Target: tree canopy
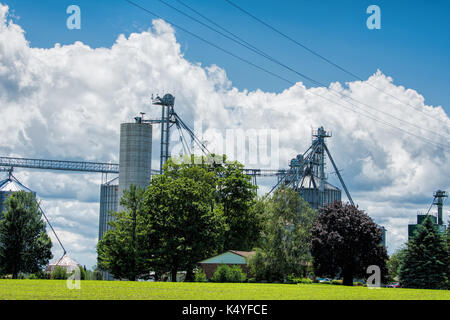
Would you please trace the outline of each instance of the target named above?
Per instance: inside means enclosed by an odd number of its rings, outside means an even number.
[[[0,215],[0,273],[12,274],[13,278],[17,278],[19,272],[28,273],[32,273],[39,272],[48,262],[52,257],[51,249],[52,245],[50,237],[47,235],[44,221],[42,219],[41,212],[35,198],[34,194],[21,191],[12,194],[5,202],[5,210]]]
[[[388,258],[385,247],[380,244],[382,240],[382,232],[380,227],[366,214],[355,206],[337,201],[332,204],[320,209],[312,230],[312,251],[314,268],[316,275],[322,275],[333,277],[339,274],[343,277],[343,285],[353,285],[353,277],[363,277],[367,276],[366,271],[368,266],[372,265],[376,265],[380,268],[382,280],[386,280],[388,273],[386,267],[386,261]]]
[[[144,204],[145,220],[145,227],[147,235],[147,242],[151,247],[152,256],[151,263],[154,269],[162,273],[170,272],[172,281],[176,281],[177,271],[186,270],[186,280],[193,280],[193,271],[197,262],[212,254],[216,253],[223,243],[223,236],[225,229],[225,224],[222,207],[214,204],[214,185],[209,182],[214,180],[214,172],[209,172],[204,168],[197,166],[178,168],[176,174],[170,171],[169,163],[165,167],[165,174],[154,177],[145,194]]]
[[[265,226],[261,243],[261,248],[256,249],[256,253],[250,260],[250,268],[257,280],[264,280],[285,282],[289,275],[300,276],[306,277],[308,267],[311,261],[310,249],[311,235],[311,229],[316,215],[316,211],[310,208],[308,203],[301,198],[299,193],[290,188],[282,187],[275,191],[272,197],[262,202],[261,206],[265,212]]]
[[[178,270],[186,271],[186,280],[193,280],[193,271],[197,263],[211,255],[230,249],[249,250],[258,242],[263,224],[261,218],[254,209],[257,188],[251,184],[250,178],[243,173],[243,166],[237,162],[229,162],[223,157],[224,162],[210,162],[207,158],[191,156],[188,161],[178,162],[170,159],[165,163],[163,174],[153,176],[149,185],[144,192],[138,193],[132,189],[124,194],[123,203],[129,209],[118,213],[113,213],[114,219],[110,222],[111,230],[107,231],[98,245],[98,264],[101,269],[110,271],[115,277],[134,279],[138,274],[153,271],[158,275],[170,273],[174,282]]]
[[[251,182],[251,178],[243,173],[244,166],[236,161],[227,161],[226,156],[194,157],[193,155],[186,161],[178,163],[170,159],[166,162],[165,167],[164,174],[173,178],[183,177],[190,178],[197,180],[200,179],[214,188],[213,195],[215,205],[222,207],[224,219],[227,227],[223,235],[223,245],[220,251],[233,250],[240,250],[244,251],[251,250],[257,243],[259,239],[261,230],[263,226],[259,216],[252,210],[257,196],[256,187]],[[210,161],[220,159],[218,162]]]

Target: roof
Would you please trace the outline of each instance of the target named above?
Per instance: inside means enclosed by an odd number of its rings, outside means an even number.
[[[199,262],[201,264],[247,264],[247,258],[256,252],[251,251],[251,252],[232,250],[230,250],[215,256],[209,258]]]
[[[55,265],[62,266],[80,266],[80,264],[71,258],[67,255],[64,255],[63,257],[49,264],[51,266],[57,266]]]
[[[33,191],[26,187],[13,177],[4,180],[0,182],[0,192],[16,192],[20,191],[31,192]]]
[[[255,254],[255,251],[242,251],[232,250],[228,250],[231,252],[244,257],[247,258]]]
[[[63,257],[47,265],[46,270],[49,271],[53,271],[53,269],[57,266],[63,267],[64,268],[69,272],[74,271],[77,267],[81,267],[81,265],[67,255],[64,255]]]

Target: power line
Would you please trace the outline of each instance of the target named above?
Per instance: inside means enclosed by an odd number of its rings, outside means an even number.
[[[168,22],[179,29],[204,42],[227,54],[232,56],[237,59],[242,61],[256,68],[277,78],[290,84],[295,84],[295,83],[266,69],[255,64],[248,60],[238,56],[235,54],[199,36],[176,24],[168,20],[163,18],[155,13],[147,9],[132,1],[128,0],[123,0],[134,6],[156,17],[157,18],[162,19]]]
[[[296,40],[274,27],[236,4],[230,0],[224,0],[228,3],[234,7],[252,18],[290,41],[297,45],[331,65],[342,71],[347,74],[359,80],[381,92],[393,98],[401,103],[418,111],[422,113],[428,117],[438,121],[442,122],[442,119],[430,115],[426,113],[422,110],[413,106],[409,103],[401,100],[395,96],[367,82],[361,77],[350,71],[344,68],[333,62],[329,59]],[[446,123],[447,127],[450,124]]]
[[[263,51],[259,49],[235,34],[229,31],[197,11],[180,0],[176,0],[176,1],[224,31],[232,36],[233,38],[193,17],[190,15],[182,11],[163,0],[157,0],[174,10],[196,22],[234,42],[271,61],[300,76],[306,79],[312,83],[320,86],[327,87],[326,84],[320,82],[307,75],[296,70],[279,61]],[[402,119],[382,110],[373,107],[352,97],[346,93],[342,94],[354,101],[363,105],[370,109],[374,109],[392,118],[421,130],[427,131],[433,134],[441,137],[449,140],[450,136],[445,136],[434,130],[419,126],[415,124]],[[341,93],[332,88],[328,88],[337,94],[339,99],[341,94]]]
[[[241,57],[201,37],[174,23],[167,19],[165,19],[153,12],[145,8],[134,2],[129,0],[124,0],[134,6],[156,17],[157,18],[162,19],[168,22],[179,29],[204,42],[214,47],[219,50],[228,54],[239,60],[248,64],[256,68],[282,80],[290,84],[291,85],[295,85],[295,83],[264,68],[253,63],[248,60]],[[310,93],[333,103],[353,112],[358,113],[368,118],[381,123],[415,137],[419,139],[426,140],[431,144],[441,149],[449,149],[450,147],[443,145],[432,140],[419,135],[417,135],[378,118],[374,114],[369,116],[365,114],[356,111],[341,104],[331,100],[323,96],[312,91],[307,91]],[[359,108],[358,106],[354,105],[355,107]]]

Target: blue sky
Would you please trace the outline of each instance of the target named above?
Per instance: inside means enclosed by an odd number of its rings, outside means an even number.
[[[425,104],[440,105],[449,113],[450,58],[450,21],[447,17],[450,10],[450,1],[408,1],[404,0],[388,1],[304,1],[242,0],[239,5],[278,28],[290,36],[365,79],[378,69],[395,79],[396,84],[415,89],[426,97]],[[53,47],[55,43],[70,44],[79,40],[93,47],[110,47],[121,33],[126,35],[147,29],[153,17],[122,0],[99,0],[95,1],[77,0],[9,0],[5,1],[17,17],[32,47]],[[223,0],[188,0],[189,5],[276,58],[319,81],[327,84],[334,81],[346,82],[354,79],[293,44],[235,9]],[[226,70],[229,78],[237,88],[253,90],[259,88],[266,91],[280,92],[289,85],[243,63],[177,29],[177,39],[181,44],[186,59],[206,65],[216,64]],[[174,23],[178,24],[227,49],[261,65],[293,81],[298,81],[303,79],[231,42],[169,8],[157,0],[135,0],[138,4],[155,12]],[[80,6],[82,14],[82,30],[68,30],[65,25],[67,17],[66,8],[73,3]],[[381,30],[369,30],[366,26],[366,8],[373,3],[381,8]],[[189,12],[174,0],[165,0],[183,11]]]
[[[449,190],[450,152],[429,144],[430,140],[448,146],[450,132],[449,79],[449,1],[318,1],[235,0],[239,5],[336,63],[367,80],[359,82],[283,38],[232,7],[224,0],[191,0],[189,5],[280,61],[328,86],[332,82],[351,83],[346,95],[335,96],[342,89],[338,83],[329,88],[312,88],[310,83],[212,32],[165,6],[158,0],[132,0],[169,21],[188,29],[216,44],[294,82],[304,82],[293,86],[258,70],[206,44],[175,27],[175,36],[170,26],[122,0],[39,0],[0,0],[0,156],[118,162],[119,124],[131,120],[142,111],[153,117],[156,111],[149,104],[150,93],[175,92],[177,113],[191,126],[198,120],[223,135],[226,130],[251,130],[272,130],[279,136],[278,154],[270,155],[270,164],[242,162],[249,167],[285,168],[293,157],[305,151],[311,142],[311,129],[321,126],[334,133],[327,143],[355,202],[377,222],[387,228],[388,249],[391,254],[407,240],[407,225],[415,220],[417,212],[427,210],[436,189]],[[44,208],[73,258],[88,266],[95,265],[98,224],[100,174],[75,174],[17,169],[15,175],[42,198]],[[348,97],[356,98],[381,119],[416,135],[408,134],[367,118],[348,107]],[[81,30],[68,30],[66,8],[73,3],[81,7]],[[366,8],[373,3],[381,7],[381,30],[368,30]],[[159,160],[159,129],[156,125],[154,133],[153,161]],[[260,180],[260,193],[268,191],[276,181],[274,177]],[[9,27],[5,27],[6,8],[2,4],[9,5]],[[329,174],[330,183],[340,186],[335,175]],[[317,96],[317,92],[333,96],[332,101]],[[446,204],[444,220],[448,221],[450,207]],[[175,0],[163,0],[184,10]],[[213,146],[221,140],[205,137]],[[406,103],[414,105],[421,113],[408,108]],[[152,167],[159,168],[159,162],[153,162]],[[327,174],[333,171],[328,163]]]

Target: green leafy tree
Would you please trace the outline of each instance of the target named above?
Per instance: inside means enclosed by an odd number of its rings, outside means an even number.
[[[387,262],[387,266],[389,274],[389,280],[392,281],[398,281],[399,279],[400,268],[403,262],[404,257],[406,252],[406,248],[400,248],[394,253],[392,255]]]
[[[98,267],[113,274],[115,278],[125,278],[134,281],[141,275],[149,272],[148,259],[149,253],[148,246],[145,242],[145,228],[142,206],[144,195],[144,190],[132,184],[128,190],[125,190],[120,203],[126,210],[112,213],[113,219],[109,223],[111,229],[106,231],[102,239],[97,243],[98,261]]]
[[[263,226],[261,218],[253,209],[256,197],[256,187],[251,182],[251,177],[243,173],[244,166],[237,162],[225,162],[215,167],[215,172],[218,177],[217,184],[217,201],[222,204],[225,221],[228,226],[228,228],[224,235],[224,240],[223,251],[230,250],[239,250],[246,251],[250,250],[258,243]]]
[[[332,204],[320,209],[312,230],[312,251],[314,268],[316,275],[322,275],[334,277],[339,274],[343,277],[343,285],[353,286],[353,277],[366,277],[367,266],[376,265],[380,268],[381,272],[382,281],[386,281],[388,274],[386,266],[386,262],[388,258],[385,247],[380,245],[382,238],[382,232],[380,227],[366,214],[355,206],[337,201]]]
[[[263,237],[262,246],[250,260],[250,269],[257,280],[263,280],[276,281],[285,282],[288,275],[306,276],[309,264],[311,263],[310,247],[311,237],[311,230],[316,214],[314,210],[309,207],[308,203],[303,200],[297,192],[290,188],[282,187],[275,191],[272,197],[266,201],[266,226]]]
[[[41,216],[41,212],[36,201],[34,194],[21,191],[13,194],[4,202],[6,210],[1,213],[0,226],[0,273],[11,274],[15,280],[19,273],[35,273],[42,269],[52,257],[51,249],[52,245],[51,241],[46,232],[45,224]]]
[[[51,274],[51,279],[58,280],[63,280],[67,279],[69,275],[68,274],[66,269],[60,266],[55,266]]]
[[[146,223],[147,237],[146,241],[151,247],[151,268],[159,274],[170,272],[172,281],[176,281],[176,275],[179,270],[186,270],[186,281],[193,281],[193,271],[197,262],[216,252],[223,240],[223,233],[225,229],[222,208],[214,203],[214,186],[208,181],[214,178],[214,174],[199,166],[184,166],[177,173],[171,172],[170,165],[166,163],[165,170],[166,174],[155,176],[145,194],[144,206]]]
[[[255,254],[249,258],[248,264],[250,273],[255,279],[257,281],[267,280],[268,279],[267,272],[268,267],[267,266],[267,262],[268,260],[265,253],[262,249],[258,248],[255,249]]]
[[[225,220],[227,226],[223,236],[224,238],[223,245],[220,251],[233,250],[241,250],[245,251],[250,250],[258,243],[263,225],[262,217],[254,209],[255,201],[257,196],[256,187],[251,182],[251,177],[243,173],[244,166],[236,161],[227,161],[225,155],[221,156],[212,155],[207,157],[196,157],[192,155],[186,158],[184,162],[177,163],[171,159],[166,163],[164,174],[173,178],[185,177],[202,181],[212,186],[215,190],[213,194],[214,196],[215,205],[222,207]]]
[[[448,260],[448,253],[444,237],[439,233],[436,225],[432,222],[431,217],[427,217],[417,229],[414,235],[407,244],[407,249],[400,270],[400,279],[403,287],[411,288],[442,289],[447,286]]]

